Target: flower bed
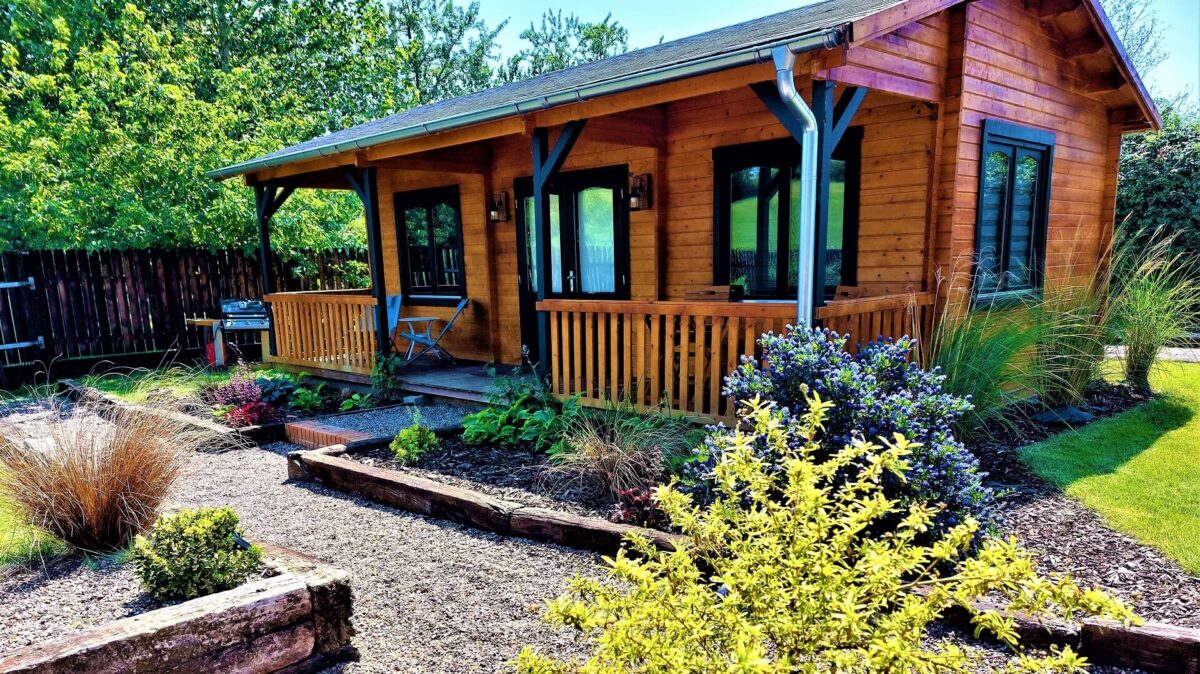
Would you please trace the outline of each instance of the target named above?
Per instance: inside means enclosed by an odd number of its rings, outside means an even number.
[[[236,588],[97,625],[0,654],[0,671],[49,673],[56,672],[213,671],[275,672],[301,664],[316,665],[352,656],[347,644],[354,631],[351,622],[351,594],[347,575],[313,559],[276,546],[260,543],[270,575],[251,580]],[[151,606],[131,596],[133,611]]]

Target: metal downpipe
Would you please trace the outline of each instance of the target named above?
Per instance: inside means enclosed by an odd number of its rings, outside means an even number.
[[[801,177],[798,234],[797,324],[807,327],[813,326],[813,307],[815,272],[814,267],[816,232],[815,213],[818,127],[815,115],[796,90],[794,77],[795,53],[785,45],[772,49],[772,56],[776,69],[776,85],[781,101],[802,124],[804,132],[802,146],[800,171]]]

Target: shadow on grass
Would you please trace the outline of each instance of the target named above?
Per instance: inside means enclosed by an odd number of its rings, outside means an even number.
[[[1196,402],[1172,395],[1162,395],[1140,406],[1073,431],[1067,431],[1041,442],[1019,449],[1020,456],[1039,476],[1063,490],[1082,478],[1115,473],[1124,465],[1155,445],[1167,434],[1188,424],[1196,415]]]

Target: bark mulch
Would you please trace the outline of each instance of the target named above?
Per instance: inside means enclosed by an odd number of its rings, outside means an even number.
[[[1110,528],[1100,516],[1037,477],[1019,458],[1017,449],[1074,429],[1045,425],[1032,420],[1031,408],[1015,413],[1010,431],[1002,435],[970,443],[993,487],[1001,491],[1002,532],[1015,536],[1038,557],[1042,570],[1054,573],[1069,573],[1083,586],[1099,585],[1129,603],[1143,619],[1200,629],[1200,580],[1157,550]],[[1123,412],[1147,401],[1148,397],[1121,385],[1103,385],[1089,391],[1088,409],[1098,420]]]

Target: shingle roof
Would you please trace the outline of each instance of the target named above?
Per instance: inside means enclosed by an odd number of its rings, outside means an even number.
[[[387,117],[328,134],[210,173],[214,177],[223,178],[249,171],[267,164],[278,165],[297,161],[327,148],[333,153],[334,147],[354,143],[367,145],[380,136],[439,123],[439,130],[454,127],[443,124],[459,118],[467,118],[480,113],[640,75],[663,69],[749,49],[781,43],[841,26],[902,3],[907,0],[827,0],[817,3],[551,73],[410,109]]]

